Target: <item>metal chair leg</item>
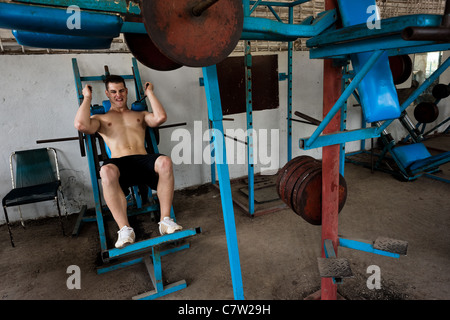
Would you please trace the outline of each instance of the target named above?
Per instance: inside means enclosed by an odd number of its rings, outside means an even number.
[[[64,194],[61,187],[59,189],[59,194],[61,195],[62,205],[64,209],[66,220],[68,216],[67,206],[66,208],[66,206]]]
[[[3,206],[4,212],[4,214],[8,230],[9,234],[12,247],[15,247],[13,239],[11,227],[9,221],[9,219],[7,213],[6,206]]]
[[[62,218],[61,213],[59,202],[59,201],[57,194],[55,198],[56,202],[58,211],[59,220],[61,225],[62,231],[63,236],[65,236],[65,233],[64,226]]]

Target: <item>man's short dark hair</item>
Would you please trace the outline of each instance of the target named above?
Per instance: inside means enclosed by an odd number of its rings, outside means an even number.
[[[109,83],[123,83],[124,87],[126,87],[125,81],[124,78],[118,75],[107,75],[104,81],[106,89],[107,91]]]

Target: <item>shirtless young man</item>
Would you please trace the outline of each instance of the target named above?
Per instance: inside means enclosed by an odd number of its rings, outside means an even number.
[[[144,111],[140,112],[128,110],[127,99],[128,90],[122,77],[110,75],[105,81],[106,88],[105,93],[111,103],[111,109],[105,114],[90,116],[90,109],[92,94],[90,86],[86,85],[83,91],[84,99],[77,112],[74,123],[76,129],[86,134],[93,134],[97,132],[101,135],[111,151],[111,159],[105,160],[100,170],[104,198],[119,228],[117,241],[115,247],[121,248],[134,242],[135,234],[128,221],[126,196],[129,191],[128,187],[141,184],[145,184],[157,190],[160,207],[161,218],[159,224],[159,230],[162,235],[183,229],[170,218],[170,212],[172,204],[174,189],[174,179],[171,159],[165,155],[157,154],[148,154],[145,148],[145,133],[146,127],[157,127],[166,121],[167,115],[162,105],[153,92],[153,84],[149,82],[145,83],[146,88],[145,94],[149,100],[153,112]]]

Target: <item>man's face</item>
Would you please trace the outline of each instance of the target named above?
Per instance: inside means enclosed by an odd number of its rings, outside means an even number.
[[[112,105],[114,105],[117,107],[126,107],[127,101],[127,97],[128,91],[126,87],[125,87],[123,83],[109,83],[108,86],[108,90],[105,90],[106,95],[109,99]]]

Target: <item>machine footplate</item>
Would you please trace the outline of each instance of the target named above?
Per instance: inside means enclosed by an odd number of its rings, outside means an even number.
[[[407,251],[408,243],[407,241],[399,240],[383,237],[378,237],[374,242],[373,247],[374,249],[395,253],[402,255],[406,255]]]
[[[343,258],[318,258],[318,263],[320,276],[323,277],[345,278],[349,278],[354,277],[348,260]]]

